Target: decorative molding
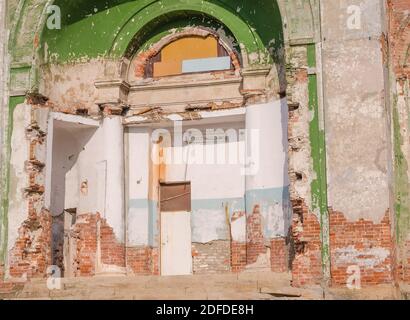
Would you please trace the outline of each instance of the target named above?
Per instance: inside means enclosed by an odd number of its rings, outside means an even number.
[[[97,89],[104,88],[110,88],[119,87],[123,89],[129,90],[131,88],[130,87],[129,83],[121,79],[102,79],[100,80],[96,80],[94,84]]]
[[[243,81],[241,77],[234,77],[236,78],[225,79],[211,80],[183,82],[182,81],[176,82],[156,82],[137,84],[132,84],[129,91],[157,90],[166,89],[175,89],[180,88],[195,87],[214,86],[228,84],[239,84]]]

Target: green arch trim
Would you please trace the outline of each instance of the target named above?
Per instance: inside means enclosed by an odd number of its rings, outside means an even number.
[[[260,0],[256,1],[244,0],[114,0],[107,1],[90,0],[20,0],[14,17],[15,23],[11,32],[9,47],[13,62],[37,67],[44,62],[42,58],[45,51],[44,46],[47,42],[49,62],[54,63],[74,62],[80,60],[87,60],[91,58],[117,57],[124,53],[128,41],[139,32],[144,23],[138,22],[142,18],[146,24],[173,12],[193,11],[207,16],[224,25],[245,48],[248,53],[261,53],[261,55],[251,55],[257,64],[259,58],[261,63],[271,62],[271,58],[276,61],[275,52],[283,43],[283,28],[280,10],[275,0]],[[46,6],[54,4],[60,6],[62,13],[62,30],[48,30],[45,26],[46,15],[44,15]],[[39,46],[33,46],[35,37]],[[132,22],[132,18],[137,19],[138,24]],[[262,58],[263,54],[267,55],[268,59]],[[31,60],[34,55],[37,61]],[[99,8],[95,12],[92,8]]]
[[[197,13],[201,13],[215,19],[229,29],[239,43],[244,45],[248,53],[259,52],[263,52],[265,48],[261,39],[244,20],[230,10],[225,8],[222,4],[217,5],[206,1],[196,0],[181,0],[177,2],[170,0],[164,0],[160,2],[156,1],[134,13],[118,33],[114,40],[111,48],[109,51],[109,56],[114,58],[124,56],[130,43],[138,32],[151,23],[159,19],[163,16],[168,16],[183,11],[188,11]]]

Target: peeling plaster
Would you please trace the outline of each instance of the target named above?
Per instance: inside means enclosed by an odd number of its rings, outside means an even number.
[[[370,248],[358,250],[353,245],[348,247],[335,249],[332,251],[335,255],[336,266],[339,265],[355,265],[371,269],[377,269],[390,255],[390,251],[384,248]]]

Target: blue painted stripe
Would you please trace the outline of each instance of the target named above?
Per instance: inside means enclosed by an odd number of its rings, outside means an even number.
[[[158,234],[159,230],[158,221],[158,202],[148,199],[129,199],[129,209],[146,209],[148,212],[148,241],[150,246],[154,247],[158,247]]]
[[[287,204],[290,199],[289,187],[281,187],[277,188],[270,188],[264,189],[250,190],[246,192],[246,213],[252,213],[255,205],[258,204],[260,205],[264,203],[272,203]]]
[[[129,202],[129,208],[138,209],[148,208],[149,206],[149,199],[130,199]]]
[[[228,231],[225,214],[225,207],[227,207],[231,216],[236,212],[244,212],[246,202],[246,212],[251,215],[255,205],[260,205],[262,215],[270,214],[268,208],[272,207],[276,204],[282,206],[282,210],[278,212],[280,216],[272,218],[272,222],[278,219],[278,223],[287,225],[284,228],[287,229],[289,204],[290,198],[289,187],[281,187],[277,188],[271,188],[246,191],[245,197],[212,199],[192,199],[192,218],[191,222],[192,232],[192,241],[200,242],[202,233],[207,232],[213,224],[218,239],[229,239]],[[159,246],[158,239],[159,229],[158,220],[159,216],[158,209],[158,202],[148,199],[129,199],[129,208],[146,208],[149,212],[149,245],[155,247]],[[264,225],[264,233],[266,238],[277,236],[278,229],[284,229],[274,224],[272,225]],[[208,215],[208,226],[203,225],[204,221],[202,216]]]
[[[150,200],[149,203],[149,234],[148,232],[149,240],[149,245],[153,247],[158,247],[159,244],[158,241],[159,226],[158,223],[158,203],[159,202]]]
[[[221,209],[225,210],[226,205],[231,213],[245,211],[245,201],[244,196],[240,198],[232,198],[210,199],[192,199],[191,204],[193,211],[201,209],[208,210],[221,210]]]
[[[210,58],[200,59],[184,60],[182,63],[182,73],[203,72],[210,71],[227,70],[231,68],[231,60],[229,56],[224,57]]]

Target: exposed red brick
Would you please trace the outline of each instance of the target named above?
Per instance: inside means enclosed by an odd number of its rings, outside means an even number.
[[[101,257],[101,261],[103,264],[112,265],[123,267],[125,267],[125,246],[123,243],[119,243],[116,238],[113,229],[107,223],[105,219],[102,218],[100,228],[100,235]]]
[[[158,249],[149,247],[130,247],[126,249],[127,261],[127,267],[134,273],[140,275],[159,275],[158,264]]]
[[[108,225],[106,220],[101,218],[99,214],[82,214],[77,217],[77,222],[73,227],[71,233],[72,237],[75,241],[77,250],[74,260],[74,272],[76,276],[90,276],[95,275],[96,269],[97,248],[98,240],[100,241],[101,259],[101,263],[108,265],[113,265],[121,267],[125,267],[125,245],[120,243],[116,239],[112,228]],[[100,239],[98,239],[98,232],[100,235]]]
[[[245,243],[238,242],[232,241],[231,244],[231,271],[237,273],[242,271],[245,269],[247,262],[247,244]]]
[[[389,20],[390,20],[389,27],[389,31],[390,37],[389,37],[391,56],[394,71],[398,78],[410,76],[410,1],[406,0],[388,0]]]
[[[0,263],[0,300],[6,297],[7,297],[15,292],[20,290],[24,288],[24,283],[20,282],[10,281],[5,280],[5,265],[2,263]]]
[[[75,239],[76,247],[76,252],[74,260],[74,264],[73,268],[75,276],[93,276],[95,273],[96,258],[97,244],[97,220],[100,218],[95,214],[82,214],[77,217],[77,223],[73,227],[71,234],[72,238]]]
[[[338,212],[330,212],[330,248],[332,285],[340,285],[345,286],[349,276],[346,270],[351,266],[359,266],[361,273],[361,283],[363,286],[387,283],[391,283],[392,279],[392,239],[389,212],[387,211],[381,223],[377,224],[373,222],[362,219],[352,222],[347,220],[343,214]],[[384,259],[382,254],[388,252],[387,256]],[[377,255],[377,251],[382,252]]]
[[[23,222],[18,231],[19,234],[15,243],[9,254],[9,264],[10,276],[16,278],[20,278],[24,276],[28,278],[37,277],[42,277],[46,275],[47,268],[51,263],[51,215],[48,211],[44,210],[39,214],[35,214],[35,209],[31,208],[29,214],[29,218]]]
[[[294,213],[292,227],[292,235],[294,244],[295,256],[292,263],[292,284],[296,287],[314,284],[319,284],[322,278],[321,257],[321,250],[320,227],[319,221],[315,215],[309,212],[308,208],[302,199],[295,200],[292,200],[293,211]]]
[[[7,295],[11,294],[16,291],[22,289],[24,286],[24,284],[20,282],[18,283],[12,281],[8,281],[4,280],[5,274],[5,266],[2,262],[0,265],[0,299],[4,298],[2,297],[7,297]]]
[[[289,250],[286,244],[286,239],[282,238],[278,238],[276,239],[272,239],[271,242],[271,270],[274,272],[287,272],[288,270],[288,250]]]
[[[246,255],[247,259],[247,264],[249,265],[255,263],[261,254],[266,254],[267,248],[265,244],[265,240],[263,235],[262,224],[262,217],[260,213],[260,206],[255,204],[253,211],[251,215],[247,217],[247,245],[246,249],[247,251]]]
[[[410,283],[410,241],[406,241],[405,243],[398,248],[397,247],[397,251],[400,251],[396,254],[396,258],[397,264],[396,262],[394,273],[396,283],[397,282],[401,282]]]
[[[230,272],[231,268],[231,245],[230,241],[224,240],[219,240],[215,241],[212,241],[208,243],[192,243],[193,271],[194,274],[223,273]]]

